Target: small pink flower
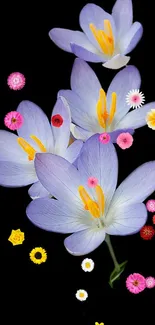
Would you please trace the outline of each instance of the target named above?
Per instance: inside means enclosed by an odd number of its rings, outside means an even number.
[[[146,286],[147,288],[151,288],[155,287],[155,278],[154,278],[150,276],[151,277],[147,277],[146,280]]]
[[[24,75],[19,72],[13,72],[15,73],[11,73],[8,78],[7,81],[7,83],[10,89],[17,90],[19,90],[23,88],[25,84],[25,79]]]
[[[125,149],[126,149],[132,146],[133,140],[133,138],[131,134],[129,133],[122,133],[117,137],[117,141],[116,141],[119,147],[124,150]]]
[[[146,207],[149,212],[155,212],[155,200],[148,200],[146,204]]]
[[[22,125],[24,120],[23,121],[23,117],[19,112],[15,111],[12,111],[8,113],[7,114],[4,119],[4,123],[6,127],[7,127],[11,130],[15,130],[19,129]]]
[[[143,291],[146,287],[146,282],[145,278],[141,275],[137,273],[135,273],[130,275],[129,275],[126,281],[126,286],[128,290],[132,293],[137,294]]]
[[[94,177],[89,177],[88,180],[88,185],[90,188],[94,188],[98,183],[98,179]]]
[[[128,93],[126,97],[126,101],[129,106],[134,108],[138,108],[142,106],[143,105],[145,101],[145,97],[143,93],[138,90],[140,89],[134,89],[132,90]]]
[[[105,132],[105,133],[100,134],[99,139],[100,142],[104,144],[105,144],[109,143],[110,139],[110,135],[109,134]]]

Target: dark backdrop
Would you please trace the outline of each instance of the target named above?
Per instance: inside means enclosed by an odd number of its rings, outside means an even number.
[[[67,252],[63,245],[64,235],[46,232],[37,228],[29,222],[24,211],[30,200],[27,193],[28,188],[11,189],[0,187],[1,211],[1,237],[2,241],[1,258],[3,274],[2,281],[2,286],[6,295],[6,303],[15,301],[14,315],[19,312],[18,305],[20,301],[26,301],[26,305],[30,311],[34,309],[34,302],[39,303],[35,316],[49,316],[48,321],[54,323],[54,316],[57,316],[57,324],[65,323],[70,324],[94,324],[98,321],[106,324],[126,324],[128,319],[133,324],[140,324],[141,317],[146,313],[148,325],[153,317],[153,312],[155,289],[146,290],[138,295],[131,294],[126,290],[125,283],[126,277],[131,273],[137,272],[146,276],[155,275],[155,240],[149,241],[142,240],[139,234],[125,237],[111,237],[119,262],[129,259],[127,267],[119,282],[115,284],[115,289],[111,289],[108,284],[108,277],[114,266],[105,243],[88,256],[95,261],[95,270],[88,274],[82,271],[81,264],[83,257],[74,257]],[[71,2],[66,0],[63,2],[55,1],[48,4],[37,4],[35,10],[23,3],[19,5],[15,4],[7,4],[2,12],[1,41],[0,93],[1,103],[0,118],[1,128],[4,129],[3,120],[5,115],[8,111],[15,110],[20,102],[25,99],[34,102],[44,110],[50,119],[52,109],[55,103],[58,90],[70,88],[70,75],[74,59],[74,55],[62,51],[53,44],[48,35],[49,30],[55,27],[69,28],[75,30],[79,30],[78,18],[80,10],[87,2],[83,0]],[[134,10],[134,20],[140,21],[144,27],[144,34],[142,39],[131,55],[130,64],[136,65],[142,75],[142,89],[148,102],[155,100],[155,86],[154,77],[155,73],[154,34],[154,13],[152,1],[148,0],[143,5],[141,0],[133,0]],[[129,149],[125,151],[117,149],[119,160],[119,183],[131,172],[142,163],[155,159],[155,135],[154,131],[145,126],[134,133],[134,145]],[[10,73],[18,70],[26,76],[26,85],[21,91],[11,91],[7,85],[7,78]],[[32,263],[29,259],[29,253],[35,246],[41,246],[47,250],[48,257],[47,262],[39,266]],[[91,64],[98,77],[106,90],[116,71],[105,69],[99,64]],[[12,229],[19,229],[25,232],[25,240],[23,245],[13,247],[8,238]],[[76,301],[75,294],[80,287],[88,291],[89,298],[84,302]],[[110,12],[114,3],[114,0],[96,0],[96,4],[103,6],[105,10]],[[26,296],[23,287],[25,283],[29,286],[28,296]],[[5,288],[9,283],[9,289]],[[150,197],[155,198],[154,194]]]

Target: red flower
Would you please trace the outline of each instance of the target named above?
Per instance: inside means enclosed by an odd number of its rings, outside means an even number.
[[[141,230],[140,231],[140,236],[145,240],[151,240],[155,234],[155,231],[153,227],[151,226],[145,226],[147,225],[143,226]]]
[[[154,214],[152,218],[153,224],[155,224],[155,216]]]
[[[57,114],[53,116],[52,115],[51,122],[54,127],[60,127],[63,123],[63,119],[61,115]]]

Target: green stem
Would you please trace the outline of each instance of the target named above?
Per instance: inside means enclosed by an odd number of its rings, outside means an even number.
[[[117,261],[113,248],[111,242],[109,234],[108,236],[107,234],[105,240],[109,249],[109,251],[111,255],[115,268],[117,271],[120,271],[120,267]]]

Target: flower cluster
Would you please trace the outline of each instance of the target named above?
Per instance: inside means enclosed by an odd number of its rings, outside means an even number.
[[[148,202],[146,207],[143,202],[155,189],[155,161],[145,163],[135,170],[117,187],[118,173],[118,158],[114,143],[124,150],[131,147],[135,130],[147,124],[150,128],[155,129],[155,101],[144,105],[144,94],[140,91],[141,79],[138,69],[132,65],[126,66],[130,59],[127,55],[134,49],[141,38],[143,33],[143,26],[138,22],[133,22],[132,0],[117,0],[110,14],[95,4],[88,4],[80,11],[80,24],[82,31],[76,31],[54,28],[49,33],[51,40],[62,49],[77,55],[71,73],[70,88],[58,91],[56,102],[52,112],[50,122],[42,109],[37,105],[29,101],[23,101],[18,105],[17,110],[7,113],[4,119],[5,126],[17,134],[0,129],[0,185],[8,187],[20,187],[31,185],[28,192],[32,200],[26,210],[27,217],[36,226],[47,231],[70,234],[64,241],[65,248],[71,254],[77,256],[83,256],[93,251],[105,241],[113,259],[115,267],[110,277],[110,286],[118,278],[125,268],[126,261],[120,264],[116,260],[109,235],[131,235],[140,231],[143,238],[150,239],[153,233],[149,227],[144,226],[147,220],[147,210],[154,212],[154,202]],[[87,62],[101,62],[104,67],[115,70],[124,67],[115,76],[106,90],[94,72]],[[7,80],[10,88],[16,90],[25,86],[25,77],[19,73],[12,73]],[[46,261],[47,255],[44,249],[37,247],[31,251],[30,258],[34,263],[39,264]],[[145,286],[141,276],[133,275],[127,282],[128,287],[132,284],[134,290],[142,290]],[[89,272],[93,270],[94,264],[92,260],[86,258],[82,263],[82,269]],[[20,239],[21,234],[14,234],[9,237],[13,244],[20,244],[24,237]],[[88,295],[85,290],[78,290],[75,296],[84,301]],[[137,109],[131,111],[132,107]],[[71,136],[74,141],[70,141]],[[150,278],[147,283],[151,283]]]
[[[145,227],[144,225],[140,231],[140,236],[145,240],[151,240],[155,235],[155,231],[154,226],[151,225],[145,225]],[[151,199],[146,202],[146,207],[148,211],[148,212],[153,213],[155,212],[155,200],[153,199]],[[155,224],[155,217],[153,214],[152,221],[153,225]]]
[[[129,291],[134,294],[137,294],[141,292],[146,288],[152,289],[150,288],[155,288],[155,278],[151,276],[150,276],[146,278],[140,274],[139,273],[135,273],[128,276],[128,277],[126,281],[126,286]]]

